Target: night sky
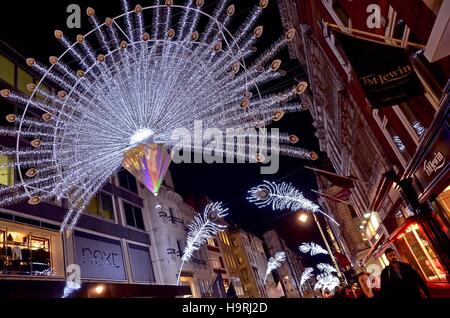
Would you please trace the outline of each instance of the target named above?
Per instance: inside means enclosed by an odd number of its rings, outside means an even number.
[[[213,200],[223,201],[230,209],[229,221],[258,235],[271,228],[277,229],[295,251],[301,242],[312,240],[324,246],[312,218],[305,224],[298,223],[296,213],[273,211],[269,208],[258,209],[245,200],[247,189],[259,184],[265,179],[271,181],[284,181],[291,182],[301,190],[307,198],[315,200],[316,196],[309,189],[317,189],[315,175],[309,170],[302,167],[306,164],[313,165],[314,163],[282,156],[278,173],[273,175],[260,175],[260,165],[254,164],[180,164],[171,166],[172,177],[175,185],[175,190],[186,198],[206,196]],[[91,29],[85,13],[87,6],[93,6],[100,21],[107,17],[113,17],[121,13],[119,0],[106,1],[102,0],[59,0],[57,1],[3,1],[1,6],[0,39],[8,44],[25,57],[33,57],[47,65],[49,55],[58,55],[62,53],[62,48],[53,35],[54,29],[60,29],[72,40],[78,34],[83,34]],[[314,135],[315,129],[312,125],[312,119],[308,111],[285,116],[276,126],[283,132],[294,133],[301,139],[297,146],[316,151],[320,155],[318,142]],[[266,47],[284,33],[281,23],[276,2],[272,0],[257,25],[264,25],[264,32],[257,45],[259,53]],[[293,86],[300,80],[307,80],[306,74],[297,61],[290,61],[286,49],[278,55],[283,61],[281,69],[287,71],[287,75],[273,86],[262,87],[263,93]],[[82,29],[68,29],[66,25],[67,16],[66,9],[70,3],[80,4],[82,12]],[[239,1],[229,1],[236,5],[236,13],[230,26],[231,30],[241,23],[257,0]],[[131,1],[132,8],[138,3],[144,6],[154,3],[149,0]],[[206,0],[205,9],[211,12],[217,1]],[[307,264],[312,260],[306,258]],[[173,1],[178,4],[184,1]]]

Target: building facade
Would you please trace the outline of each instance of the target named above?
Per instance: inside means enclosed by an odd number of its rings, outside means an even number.
[[[300,279],[304,269],[300,256],[289,248],[286,243],[275,230],[269,230],[263,234],[263,239],[269,254],[272,256],[281,251],[286,252],[286,259],[277,271],[278,277],[282,284],[285,295],[288,298],[307,298],[314,297],[314,293],[309,282],[305,283],[302,287],[300,283]]]
[[[350,199],[350,207],[344,204],[325,204],[329,212],[334,214],[344,226],[334,231],[346,245],[341,248],[348,253],[355,268],[362,266],[373,269],[383,267],[388,263],[382,253],[387,246],[393,246],[399,253],[402,259],[412,264],[428,283],[437,297],[448,292],[449,250],[448,169],[448,88],[445,89],[450,73],[450,49],[442,41],[449,38],[448,21],[450,14],[450,4],[446,1],[416,1],[412,6],[410,1],[402,0],[359,1],[355,2],[340,0],[284,0],[279,2],[285,28],[297,27],[297,36],[290,48],[290,55],[304,62],[308,74],[311,91],[305,97],[313,117],[321,150],[327,153],[331,163],[331,170],[341,175],[352,175],[361,181],[355,183]],[[422,44],[424,49],[413,49],[410,55],[412,64],[423,89],[423,93],[406,98],[397,105],[375,109],[370,107],[363,90],[341,45],[336,38],[330,24],[381,36],[386,44],[408,47],[407,41]],[[325,180],[319,180],[320,191],[332,195],[340,191]]]
[[[200,249],[194,252],[194,257],[188,262],[183,263],[183,267],[181,268],[182,263],[181,259],[186,245],[187,230],[187,225],[191,222],[198,213],[195,209],[183,202],[182,197],[173,190],[173,186],[169,172],[168,172],[157,196],[155,196],[143,186],[140,187],[143,195],[147,213],[151,225],[150,236],[154,242],[153,250],[156,259],[155,264],[158,270],[160,277],[160,281],[168,285],[176,285],[180,274],[179,280],[181,285],[189,286],[192,292],[192,297],[199,298],[208,296],[210,285],[213,279],[213,275],[208,258],[206,247]]]
[[[239,229],[234,229],[230,231],[231,244],[235,258],[237,263],[244,292],[244,296],[247,298],[267,298],[268,294],[268,286],[274,285],[273,278],[270,274],[265,281],[266,272],[268,259],[265,253],[263,243],[259,238],[252,234]]]
[[[180,196],[173,191],[170,175],[165,179],[162,193],[157,199],[126,170],[122,170],[111,177],[89,204],[73,231],[61,233],[59,229],[69,205],[64,200],[42,201],[37,206],[22,202],[0,209],[0,275],[1,295],[7,297],[62,297],[68,280],[72,282],[80,279],[81,287],[72,293],[72,297],[163,297],[200,296],[210,283],[212,274],[207,259],[205,250],[199,252],[195,260],[185,265],[181,283],[188,286],[176,286],[177,272],[186,237],[186,224],[191,221],[196,212],[186,208]],[[28,94],[27,84],[36,82],[40,77],[25,66],[25,59],[8,46],[2,45],[0,49],[0,87]],[[13,158],[3,153],[0,157],[0,185],[14,185],[18,180]],[[7,127],[15,125],[8,115],[18,113],[19,106],[8,100],[0,99],[0,124]],[[2,137],[0,147],[6,151],[16,146],[15,138]],[[47,85],[49,91],[58,89]],[[30,141],[20,140],[25,143]]]
[[[214,273],[222,275],[224,288],[227,293],[232,285],[237,297],[244,297],[244,293],[239,272],[237,260],[234,255],[228,230],[219,232],[217,236],[210,239],[207,246],[211,264],[212,264]],[[223,225],[227,225],[224,221]]]

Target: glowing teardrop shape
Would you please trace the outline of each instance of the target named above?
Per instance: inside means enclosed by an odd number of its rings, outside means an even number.
[[[125,155],[122,165],[153,193],[157,195],[158,192],[172,159],[171,154],[167,147],[163,144],[142,144],[128,151]]]

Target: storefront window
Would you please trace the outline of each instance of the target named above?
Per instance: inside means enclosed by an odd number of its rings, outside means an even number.
[[[448,187],[438,196],[437,201],[442,209],[441,209],[447,221],[449,221],[450,219],[450,186],[446,186]]]
[[[58,234],[53,235],[46,231],[40,230],[35,231],[30,228],[21,227],[14,224],[6,223],[0,223],[0,273],[7,275],[20,275],[59,276],[63,275],[63,264],[62,253],[57,253],[55,249],[62,248],[61,243],[57,238]]]
[[[425,234],[418,224],[414,223],[409,226],[406,231],[398,236],[398,242],[401,246],[400,250],[402,250],[410,263],[412,265],[429,281],[445,280],[446,276],[446,272]]]

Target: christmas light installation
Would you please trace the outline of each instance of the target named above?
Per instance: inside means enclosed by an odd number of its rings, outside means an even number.
[[[226,0],[219,0],[212,15],[203,10],[204,0],[188,0],[185,5],[174,4],[173,0],[155,1],[153,5],[130,7],[128,0],[122,0],[123,13],[113,18],[101,19],[91,7],[86,12],[93,29],[72,41],[59,29],[53,33],[64,49],[63,55],[49,57],[49,67],[31,57],[25,61],[41,78],[35,83],[28,84],[29,95],[5,89],[0,91],[2,97],[24,106],[23,113],[6,115],[9,127],[0,128],[0,135],[16,137],[16,149],[0,151],[0,155],[11,157],[15,160],[2,166],[16,168],[19,181],[15,185],[0,188],[0,205],[7,206],[23,199],[34,205],[42,201],[64,199],[69,208],[60,229],[73,229],[82,213],[91,200],[108,179],[123,166],[132,173],[156,194],[171,158],[170,153],[179,141],[172,138],[172,131],[182,127],[194,135],[194,121],[202,121],[203,129],[217,128],[223,131],[227,129],[263,128],[282,118],[285,113],[304,111],[301,95],[308,88],[305,81],[292,88],[268,94],[260,91],[259,86],[282,78],[287,73],[280,69],[283,62],[275,57],[295,36],[295,29],[290,29],[261,54],[256,54],[255,43],[265,29],[256,22],[268,4],[268,0],[260,0],[243,23],[232,32],[228,28],[237,7]],[[280,135],[280,154],[298,158],[316,160],[318,154],[291,146],[299,139],[284,133]],[[225,147],[223,155],[243,158],[249,161],[259,159],[237,149]],[[191,151],[200,152],[210,145],[206,142],[199,145],[192,143]]]
[[[325,273],[328,274],[336,273],[337,271],[332,265],[325,263],[321,263],[317,264],[317,267],[320,271]]]
[[[319,290],[327,290],[332,291],[341,284],[340,283],[339,278],[331,274],[329,274],[323,273],[325,274],[321,274],[317,275],[316,279],[317,281],[314,287],[314,289]]]
[[[264,280],[264,285],[265,283],[267,278],[270,273],[274,270],[278,269],[281,265],[286,259],[286,255],[285,252],[277,252],[274,257],[270,257],[269,261],[268,262],[267,268]]]
[[[318,205],[307,199],[303,195],[303,194],[290,183],[283,182],[279,184],[264,180],[262,184],[252,188],[248,192],[249,196],[247,198],[249,201],[261,208],[268,206],[271,206],[273,210],[290,210],[296,212],[300,210],[303,210],[322,214],[338,225],[339,225],[334,219],[322,211]]]
[[[314,268],[310,267],[307,267],[302,274],[300,280],[300,286],[303,286],[309,279],[313,278],[313,276]]]
[[[81,288],[81,284],[71,281],[67,281],[63,291],[63,294],[61,298],[66,298],[70,296],[73,292],[80,289]]]
[[[299,250],[303,253],[308,254],[306,253],[310,253],[311,256],[314,256],[318,254],[329,254],[328,251],[327,251],[320,246],[320,245],[313,242],[304,242],[306,243],[302,243],[299,247]]]
[[[178,274],[177,285],[179,284],[181,273],[184,263],[189,261],[192,257],[194,252],[206,244],[208,239],[222,231],[226,228],[226,225],[216,223],[221,219],[227,215],[228,208],[224,208],[221,202],[215,202],[207,205],[204,210],[203,213],[195,216],[193,221],[188,226],[189,230],[187,236],[186,245],[181,260],[182,262]]]

